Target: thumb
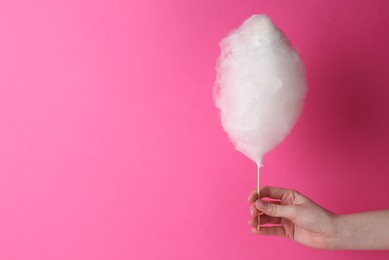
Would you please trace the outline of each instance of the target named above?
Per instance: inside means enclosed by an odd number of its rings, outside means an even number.
[[[293,219],[297,217],[296,207],[291,205],[280,205],[276,204],[263,200],[257,200],[255,205],[257,209],[261,211],[267,215],[274,217],[283,217],[289,219]]]

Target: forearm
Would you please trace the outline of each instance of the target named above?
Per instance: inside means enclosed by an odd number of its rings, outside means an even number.
[[[337,249],[364,250],[362,249],[371,250],[389,250],[389,210],[382,210],[380,211],[375,211],[335,216],[335,234],[333,238],[331,249]]]

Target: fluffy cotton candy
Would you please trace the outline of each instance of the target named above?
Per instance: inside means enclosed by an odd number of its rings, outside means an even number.
[[[221,121],[224,129],[238,150],[258,164],[262,163],[264,155],[282,141],[290,132],[302,111],[304,98],[306,94],[306,85],[304,65],[298,54],[291,46],[289,41],[282,31],[265,15],[253,15],[238,28],[220,42],[221,54],[218,60],[217,71],[217,78],[214,88],[214,102],[221,112]]]

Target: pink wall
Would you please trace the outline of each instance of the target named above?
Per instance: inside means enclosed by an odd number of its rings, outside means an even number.
[[[219,52],[218,41],[252,13],[264,13],[272,17],[298,47],[307,67],[309,91],[305,110],[291,136],[265,159],[262,184],[296,188],[322,205],[338,213],[389,208],[389,136],[389,78],[389,5],[387,0],[341,1],[337,0],[259,1],[223,0],[200,1],[196,0],[132,0],[4,1],[0,1],[0,259],[57,259],[305,259],[388,259],[389,252],[337,252],[314,250],[281,238],[254,236],[248,227],[249,207],[246,201],[249,193],[256,185],[255,165],[233,149],[220,125],[218,113],[212,102],[211,89],[215,76],[214,66]]]

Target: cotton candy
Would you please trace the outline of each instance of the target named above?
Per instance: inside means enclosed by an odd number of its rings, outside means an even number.
[[[302,111],[305,96],[307,90],[304,65],[295,49],[291,45],[284,33],[266,15],[254,15],[249,18],[237,29],[232,32],[220,42],[221,52],[216,69],[217,77],[214,87],[214,103],[220,109],[222,125],[237,150],[241,152],[259,165],[262,164],[264,156],[281,142],[291,131]]]

